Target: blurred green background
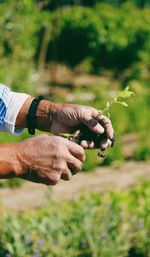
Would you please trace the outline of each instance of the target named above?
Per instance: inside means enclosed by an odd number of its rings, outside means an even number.
[[[91,171],[100,166],[107,165],[120,166],[126,161],[143,161],[147,162],[150,158],[150,22],[150,0],[108,0],[104,1],[98,0],[24,0],[20,1],[14,0],[0,0],[0,81],[18,92],[24,92],[34,95],[42,95],[47,99],[59,102],[66,102],[90,105],[100,109],[104,107],[105,103],[115,95],[117,91],[122,89],[129,85],[135,96],[128,100],[129,108],[114,105],[111,110],[111,117],[116,133],[117,141],[115,147],[107,152],[107,157],[103,160],[99,160],[96,151],[88,151],[83,171]],[[76,203],[67,204],[59,207],[54,204],[54,210],[49,207],[50,215],[45,209],[37,212],[26,218],[26,214],[19,222],[17,217],[6,217],[0,224],[0,256],[5,256],[9,253],[14,257],[30,256],[87,257],[119,257],[123,256],[142,257],[150,256],[149,230],[150,226],[150,213],[147,204],[150,198],[150,191],[147,185],[125,194],[108,195],[108,207],[103,204],[105,197],[91,196],[87,199],[83,199]],[[28,137],[26,130],[22,135],[16,137],[1,132],[0,143],[19,141]],[[1,187],[8,187],[21,186],[20,180],[1,181]],[[142,202],[143,208],[134,210],[135,219],[128,221],[133,210],[134,198]],[[42,243],[48,241],[41,246],[36,243],[41,232]],[[63,207],[66,213],[55,218],[58,208],[63,213]],[[23,232],[27,224],[27,235],[29,242],[24,241],[26,236]],[[79,229],[82,219],[88,225]],[[83,213],[80,214],[80,208],[83,204]],[[48,221],[48,215],[52,216],[52,220]],[[65,228],[66,216],[69,220]],[[141,225],[144,221],[145,216],[147,224]],[[47,225],[49,229],[49,235],[47,231]],[[87,218],[89,212],[91,216]],[[76,211],[75,215],[71,214]]]

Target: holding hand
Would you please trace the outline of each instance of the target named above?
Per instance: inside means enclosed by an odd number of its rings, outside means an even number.
[[[20,170],[16,172],[18,176],[36,183],[41,183],[49,185],[55,185],[61,179],[66,180],[70,180],[72,176],[78,172],[82,167],[85,157],[83,148],[79,145],[75,143],[61,137],[55,136],[41,135],[35,137],[31,139],[24,140],[23,142],[16,144],[16,151],[18,160],[20,164]]]

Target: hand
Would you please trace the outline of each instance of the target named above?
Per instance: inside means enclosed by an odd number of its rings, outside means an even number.
[[[55,104],[55,106],[54,111],[52,107],[52,121],[50,129],[52,133],[56,134],[65,133],[77,133],[78,130],[85,125],[88,129],[94,133],[92,134],[102,135],[105,131],[105,137],[99,144],[101,145],[97,146],[92,140],[84,140],[82,137],[82,141],[80,143],[84,148],[88,148],[99,147],[102,149],[104,149],[112,145],[113,135],[114,134],[113,129],[111,122],[107,117],[103,115],[99,115],[98,111],[95,108],[86,106],[69,104]]]
[[[49,185],[55,185],[61,179],[66,180],[70,180],[72,176],[78,172],[82,167],[83,162],[85,158],[83,148],[75,143],[61,137],[55,136],[41,135],[33,138],[25,140],[21,143],[17,143],[17,155],[21,165],[21,171],[18,176],[36,183],[41,183]]]

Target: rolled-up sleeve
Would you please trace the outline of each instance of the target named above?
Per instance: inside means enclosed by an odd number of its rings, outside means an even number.
[[[6,116],[6,114],[8,107],[11,97],[10,94],[10,89],[2,84],[0,84],[0,128],[2,128],[4,123],[4,120]]]
[[[15,125],[17,116],[22,106],[26,100],[29,96],[28,94],[22,93],[18,93],[12,92],[9,88],[2,84],[0,84],[0,131],[6,131],[11,133],[12,134],[16,135],[20,134],[23,130],[22,128],[17,128]]]

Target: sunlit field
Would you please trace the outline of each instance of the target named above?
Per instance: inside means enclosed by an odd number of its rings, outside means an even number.
[[[0,257],[150,257],[150,135],[150,7],[149,1],[138,1],[134,0],[120,1],[103,1],[99,0],[89,1],[79,0],[57,1],[51,0],[43,1],[23,0],[25,1],[8,0],[0,2],[0,82],[5,84],[15,91],[22,92],[37,96],[41,95],[46,99],[57,102],[89,105],[102,110],[109,101],[128,86],[135,94],[126,100],[129,107],[113,104],[109,110],[116,137],[115,145],[106,151],[106,158],[99,158],[97,150],[87,150],[83,170],[68,182],[59,183],[56,188],[36,185],[20,179],[0,180]],[[30,137],[26,129],[19,137],[4,133],[0,133],[0,143],[12,143],[20,141]]]

